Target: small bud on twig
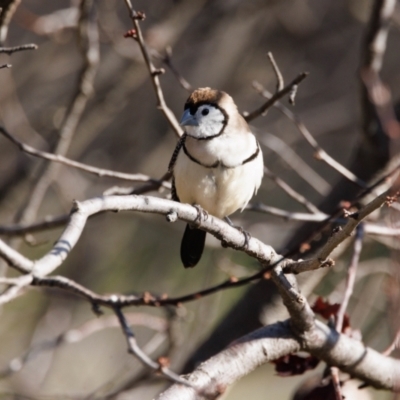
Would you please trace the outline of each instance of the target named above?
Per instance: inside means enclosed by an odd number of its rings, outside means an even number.
[[[134,19],[139,20],[139,21],[143,21],[146,17],[145,13],[141,11],[133,11],[131,16],[133,20]]]
[[[135,29],[131,29],[129,30],[124,34],[124,38],[132,38],[136,40],[137,40],[137,31]]]

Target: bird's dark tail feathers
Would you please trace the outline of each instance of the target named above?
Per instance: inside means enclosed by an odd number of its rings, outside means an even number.
[[[182,262],[185,268],[193,267],[197,265],[202,255],[204,249],[206,234],[206,232],[195,228],[192,228],[187,224],[182,240],[181,245],[181,249],[180,253]]]

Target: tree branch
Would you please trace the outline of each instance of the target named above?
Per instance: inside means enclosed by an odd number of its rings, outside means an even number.
[[[308,76],[308,72],[302,72],[291,82],[282,89],[283,90],[278,91],[273,95],[261,106],[257,109],[243,116],[248,123],[249,122],[262,115],[270,108],[280,99],[292,91],[293,87],[301,82]]]
[[[179,123],[174,114],[168,106],[165,101],[159,78],[159,76],[162,72],[154,66],[144,40],[139,21],[139,19],[144,19],[144,13],[137,13],[133,8],[130,0],[125,0],[126,5],[135,30],[130,36],[134,38],[138,43],[150,75],[151,80],[157,99],[157,106],[162,112],[177,136],[182,137],[183,131]]]

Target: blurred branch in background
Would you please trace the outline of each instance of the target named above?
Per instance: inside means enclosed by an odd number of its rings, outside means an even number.
[[[230,311],[205,341],[198,348],[184,366],[183,371],[187,372],[191,370],[201,361],[220,351],[235,339],[261,326],[263,321],[269,321],[282,315],[282,310],[276,307],[277,295],[275,287],[268,281],[260,281],[247,292]],[[390,145],[384,132],[380,130],[380,122],[375,111],[373,114],[364,111],[364,116],[362,136],[353,152],[353,157],[348,170],[363,182],[369,182],[380,172],[383,177],[387,175],[386,167],[392,175],[398,171],[398,165],[391,166],[389,153],[384,149]],[[281,247],[281,253],[303,256],[311,253],[324,243],[330,233],[331,229],[326,229],[326,223],[322,222],[322,226],[325,228],[322,232],[315,223],[304,224],[295,231]],[[368,52],[372,43],[382,37],[381,51],[385,52],[386,42],[387,24],[375,23],[382,17],[387,20],[392,9],[393,1],[380,1],[376,0],[367,27],[367,32],[363,46],[363,53]],[[341,202],[354,199],[360,191],[359,187],[345,177],[335,185],[318,206],[318,209],[332,216],[341,211]],[[361,96],[361,103],[369,109],[375,109],[368,96]],[[381,14],[383,7],[387,11]],[[361,66],[366,63],[362,59]],[[367,117],[369,124],[364,122]],[[381,36],[381,26],[384,32]],[[342,141],[341,146],[347,146]],[[318,241],[311,239],[318,237]],[[367,131],[371,128],[375,131]],[[384,177],[382,183],[386,182]],[[376,142],[371,142],[370,138]],[[308,284],[304,282],[304,287]]]
[[[274,398],[288,398],[297,380],[275,376],[271,368],[256,370],[248,387],[245,378],[230,394],[227,387],[264,363],[273,360],[278,375],[296,375],[326,362],[323,380],[319,375],[315,385],[328,383],[329,395],[352,397],[343,385],[355,375],[370,385],[398,391],[399,362],[397,356],[398,275],[389,258],[395,253],[399,235],[397,189],[399,124],[392,101],[398,97],[399,70],[396,50],[400,37],[395,28],[387,35],[395,1],[375,1],[371,10],[365,1],[332,3],[252,0],[245,2],[195,0],[188,2],[129,0],[117,2],[83,0],[61,3],[26,1],[19,5],[18,0],[0,3],[0,56],[12,59],[12,71],[4,60],[0,74],[0,235],[25,238],[0,241],[0,257],[11,265],[0,279],[1,324],[0,393],[15,397],[142,399],[155,397],[170,380],[175,384],[159,398],[216,398],[224,392],[228,400],[265,398],[265,389]],[[198,270],[183,271],[177,258],[181,222],[198,220],[195,207],[170,201],[168,165],[176,137],[183,133],[177,120],[189,90],[206,86],[220,88],[230,93],[252,123],[265,153],[265,178],[261,190],[239,222],[253,235],[246,248],[242,232],[211,216],[200,227],[213,234]],[[138,182],[134,188],[115,186],[115,179]],[[267,100],[261,105],[248,84],[254,81],[256,90]],[[186,361],[187,377],[176,375]],[[362,61],[356,58],[362,35]],[[290,354],[300,350],[310,353],[306,357]],[[329,372],[334,367],[335,394]],[[141,312],[130,312],[130,306],[141,306]],[[77,36],[82,56],[75,54]],[[285,86],[285,76],[298,76]],[[363,111],[361,121],[356,113],[360,103]],[[357,86],[361,82],[361,97],[357,97]],[[356,394],[378,393],[362,389]],[[93,317],[103,311],[115,314]],[[359,67],[360,81],[353,75]],[[320,295],[339,302],[334,305]],[[315,322],[316,315],[327,322]],[[141,195],[153,191],[154,197]]]

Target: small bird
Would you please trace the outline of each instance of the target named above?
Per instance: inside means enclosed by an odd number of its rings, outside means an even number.
[[[228,216],[239,209],[242,211],[261,185],[263,174],[263,156],[259,144],[245,120],[239,112],[231,96],[224,92],[207,87],[197,89],[191,94],[186,102],[180,124],[185,130],[176,147],[169,165],[169,170],[172,174],[172,198],[177,201],[194,205],[200,210],[220,218],[224,218],[230,223]],[[187,225],[181,244],[181,259],[185,268],[195,266],[200,260],[205,244],[206,232],[193,226]]]

